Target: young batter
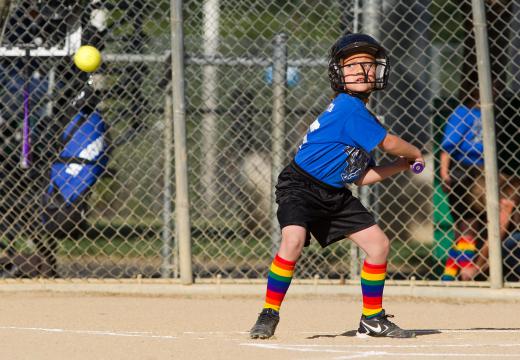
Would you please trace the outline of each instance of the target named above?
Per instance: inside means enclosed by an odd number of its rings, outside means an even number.
[[[371,91],[384,89],[387,83],[389,68],[388,58],[385,51],[377,41],[365,34],[350,34],[340,38],[330,49],[329,74],[331,86],[335,93],[335,97],[324,112],[312,123],[292,162],[280,173],[276,187],[276,200],[279,205],[277,215],[282,234],[281,244],[271,266],[267,282],[267,291],[264,307],[250,333],[251,338],[267,339],[273,335],[279,320],[279,309],[290,284],[296,263],[304,246],[309,245],[311,233],[323,247],[348,237],[367,253],[361,273],[363,304],[358,336],[370,336],[406,338],[415,336],[414,332],[401,329],[389,320],[382,307],[382,300],[388,255],[390,247],[389,240],[375,221],[373,216],[345,186],[352,182],[359,186],[375,183],[404,170],[410,169],[410,162],[424,162],[421,152],[418,148],[388,132],[366,108]],[[378,146],[383,151],[399,158],[389,165],[376,166],[370,153]]]

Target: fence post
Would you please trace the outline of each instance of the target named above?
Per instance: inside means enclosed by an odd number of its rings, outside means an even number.
[[[217,187],[217,178],[216,174],[217,162],[217,139],[218,135],[217,120],[218,90],[218,77],[217,66],[210,62],[216,57],[218,51],[219,33],[219,0],[204,0],[204,19],[203,26],[204,32],[203,36],[204,42],[204,56],[211,61],[203,66],[203,82],[202,91],[203,93],[204,111],[202,123],[202,135],[204,138],[202,142],[202,153],[204,157],[204,162],[201,176],[201,180],[205,193],[205,200],[207,205],[205,209],[205,216],[209,219],[214,219],[216,213]]]
[[[285,132],[284,126],[285,118],[285,87],[287,67],[287,35],[284,33],[277,33],[275,39],[272,70],[273,74],[272,78],[273,94],[272,127],[272,133],[271,137],[272,145],[271,150],[272,166],[271,178],[272,220],[272,251],[275,252],[280,242],[280,232],[279,232],[276,214],[277,206],[275,201],[274,186],[276,184],[278,175],[282,169],[283,163],[285,156],[284,152]]]
[[[189,213],[188,179],[187,168],[186,122],[185,111],[184,68],[183,24],[182,9],[182,0],[170,0],[171,42],[172,80],[173,115],[174,123],[175,161],[175,172],[176,200],[175,204],[176,222],[176,238],[178,243],[179,253],[179,262],[181,283],[187,285],[193,283],[192,263],[191,254],[191,229]]]
[[[172,225],[171,188],[171,180],[172,168],[171,150],[173,141],[172,136],[173,117],[172,114],[172,101],[171,96],[167,91],[165,96],[164,131],[164,169],[163,192],[163,223],[162,236],[163,242],[161,252],[162,258],[161,273],[161,277],[166,278],[170,278],[172,271],[172,264],[171,260],[172,256],[172,245],[171,247],[172,238],[171,223]]]
[[[475,35],[480,95],[482,119],[484,151],[484,156],[486,191],[486,204],[489,248],[489,258],[490,280],[491,288],[503,288],[503,282],[499,214],[498,176],[495,132],[492,83],[491,75],[485,7],[483,0],[472,0],[473,14],[473,23]]]

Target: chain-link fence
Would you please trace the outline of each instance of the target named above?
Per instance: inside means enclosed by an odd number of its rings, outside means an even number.
[[[390,54],[391,70],[388,89],[373,95],[369,106],[389,130],[421,148],[427,156],[427,169],[420,175],[404,173],[376,185],[352,189],[374,215],[393,243],[388,270],[390,279],[453,280],[489,280],[487,220],[500,222],[504,280],[512,282],[520,280],[519,148],[520,26],[520,1],[486,1],[487,31],[494,93],[497,149],[500,190],[500,209],[486,218],[483,134],[472,1],[331,0],[267,1],[212,0],[182,1],[182,33],[176,32],[169,15],[175,0],[97,1],[16,1],[11,4],[1,49],[1,177],[0,192],[2,267],[4,276],[99,277],[180,277],[179,247],[183,237],[175,199],[189,199],[190,268],[196,278],[264,278],[280,239],[273,200],[274,183],[281,168],[291,160],[310,124],[327,106],[332,95],[327,76],[327,52],[333,42],[345,32],[367,32],[379,40]],[[295,277],[330,279],[357,278],[363,254],[347,240],[321,250],[315,241],[304,251]],[[92,44],[103,52],[103,66],[90,76],[74,67],[71,57],[80,44]],[[178,138],[173,128],[185,118],[187,155],[187,193],[178,193],[179,177]],[[172,92],[184,88],[184,108],[176,107]],[[170,50],[178,39],[184,43],[184,53]],[[379,162],[389,161],[381,154],[375,154]],[[175,67],[183,60],[182,75]]]
[[[1,176],[2,242],[4,250],[4,273],[17,276],[105,277],[158,276],[161,260],[163,195],[165,167],[165,96],[169,80],[168,69],[169,39],[169,4],[149,1],[115,2],[85,1],[20,1],[12,3],[1,49],[2,73],[1,83],[2,109]],[[80,44],[93,44],[105,55],[102,67],[91,75],[78,70],[72,62],[72,56]]]

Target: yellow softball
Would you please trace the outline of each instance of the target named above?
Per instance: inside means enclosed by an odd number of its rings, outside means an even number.
[[[81,70],[87,72],[92,72],[98,69],[101,63],[102,58],[99,50],[94,47],[90,45],[84,45],[79,48],[75,54],[73,58],[75,65]]]

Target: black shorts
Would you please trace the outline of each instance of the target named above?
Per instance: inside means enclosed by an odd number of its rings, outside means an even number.
[[[339,189],[320,182],[305,172],[293,162],[280,173],[276,187],[276,200],[278,207],[277,215],[281,230],[287,225],[298,225],[307,228],[307,235],[305,246],[310,244],[311,233],[323,248],[335,242],[345,238],[349,235],[372,226],[376,224],[374,217],[348,189],[344,188]]]

